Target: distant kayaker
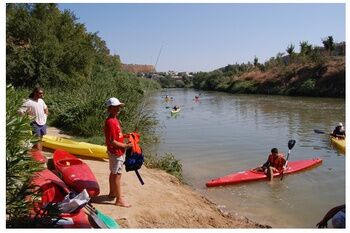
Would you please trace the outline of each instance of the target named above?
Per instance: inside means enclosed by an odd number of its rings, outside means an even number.
[[[179,108],[179,106],[175,105],[173,108],[174,111],[177,111]]]
[[[48,108],[43,99],[44,92],[43,88],[39,87],[36,87],[29,96],[28,98],[23,104],[19,111],[21,115],[28,114],[29,116],[32,120],[31,124],[33,133],[35,136],[39,137],[39,141],[33,147],[39,150],[42,150],[42,140],[43,136],[47,134],[47,129],[46,124],[48,113]]]
[[[345,130],[342,123],[340,122],[339,122],[331,134],[332,136],[341,138],[345,138]]]
[[[332,224],[334,228],[345,228],[345,215],[346,217],[345,210],[346,209],[345,204],[343,205],[337,206],[329,210],[320,222],[315,225],[319,228],[323,228],[328,227],[328,222],[332,217]]]
[[[253,171],[263,172],[265,173],[270,181],[273,179],[273,173],[280,173],[283,171],[286,160],[283,154],[278,152],[278,149],[276,148],[272,148],[271,150],[271,154],[269,154],[268,159],[263,165],[252,170],[255,170]]]
[[[124,199],[122,195],[121,186],[121,179],[124,161],[125,161],[125,153],[126,149],[132,147],[132,142],[124,143],[124,138],[120,124],[118,119],[118,115],[120,111],[121,107],[123,107],[125,103],[121,103],[117,98],[113,97],[107,100],[107,107],[109,115],[105,122],[104,132],[105,134],[105,142],[107,147],[107,151],[109,156],[109,169],[110,167],[109,184],[110,189],[108,197],[112,198],[116,198],[115,205],[123,207],[132,207]]]

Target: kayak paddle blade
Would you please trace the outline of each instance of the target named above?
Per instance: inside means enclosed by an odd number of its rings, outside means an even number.
[[[97,210],[96,209],[97,213],[97,216],[101,219],[104,224],[106,224],[107,228],[112,229],[116,229],[120,228],[118,224],[114,219],[109,216],[102,213],[101,211]]]
[[[288,143],[288,147],[290,151],[294,146],[296,142],[295,140],[289,140]]]
[[[115,229],[120,228],[119,224],[112,218],[109,216],[105,214],[104,214],[93,206],[92,205],[90,202],[89,204],[85,206],[88,208],[86,208],[90,213],[93,218],[100,228],[102,228]]]
[[[326,134],[324,131],[316,129],[314,129],[314,132],[320,134]]]

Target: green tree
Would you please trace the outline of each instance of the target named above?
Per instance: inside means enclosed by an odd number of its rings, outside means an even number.
[[[294,48],[295,50],[295,46],[292,44],[291,44],[287,47],[286,51],[290,57],[293,56],[294,52],[295,54]]]
[[[300,44],[300,53],[303,55],[309,55],[311,53],[312,49],[312,45],[311,45],[306,41],[301,41]]]
[[[333,36],[328,36],[328,37],[322,40],[322,42],[324,46],[324,47],[328,52],[331,57],[332,52],[334,49],[335,48]]]
[[[255,67],[257,67],[259,63],[258,60],[258,59],[255,55],[253,63]]]
[[[7,82],[12,84],[16,87],[32,87],[36,85],[47,87],[60,87],[64,86],[73,88],[84,83],[91,81],[93,75],[105,69],[112,71],[120,71],[121,63],[118,55],[110,55],[105,42],[95,33],[88,33],[84,24],[78,23],[77,19],[73,13],[66,10],[62,12],[58,9],[57,4],[7,4],[6,13],[6,50],[7,54],[6,59]]]

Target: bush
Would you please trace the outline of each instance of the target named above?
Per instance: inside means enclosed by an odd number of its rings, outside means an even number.
[[[164,156],[160,157],[156,155],[149,155],[145,156],[145,165],[149,168],[158,168],[164,170],[170,174],[178,178],[180,182],[183,182],[182,169],[182,165],[180,161],[176,159],[174,155],[171,153],[166,153]]]
[[[299,94],[307,96],[315,96],[317,90],[315,90],[316,80],[311,78],[310,78],[306,80],[300,85],[299,91],[298,89]]]
[[[28,116],[20,116],[17,111],[22,104],[24,96],[23,93],[18,94],[13,87],[9,86],[7,87],[6,104],[6,205],[7,227],[17,227],[29,224],[29,211],[33,206],[31,201],[35,196],[32,190],[31,179],[35,173],[43,169],[42,165],[32,159],[28,152],[32,144],[35,140],[31,133],[30,121]]]

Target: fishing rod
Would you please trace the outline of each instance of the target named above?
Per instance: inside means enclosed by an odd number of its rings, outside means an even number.
[[[156,68],[160,55],[163,48],[163,43],[159,51],[156,62],[154,66],[154,67],[156,71]]]

